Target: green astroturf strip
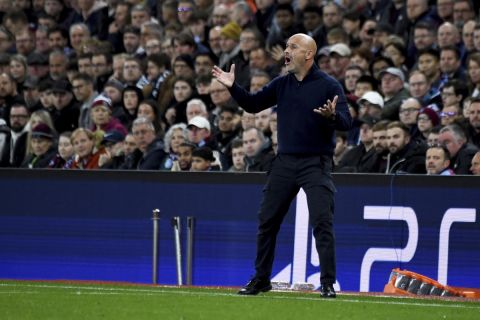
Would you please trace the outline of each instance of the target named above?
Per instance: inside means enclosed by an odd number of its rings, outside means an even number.
[[[0,319],[130,319],[288,319],[447,319],[480,319],[480,303],[467,301],[454,301],[366,296],[348,295],[340,295],[335,299],[321,299],[317,293],[279,292],[271,292],[253,297],[237,296],[234,289],[177,288],[124,285],[103,285],[49,282],[0,281]]]

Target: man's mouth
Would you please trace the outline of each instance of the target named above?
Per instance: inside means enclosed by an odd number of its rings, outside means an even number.
[[[291,62],[291,58],[289,57],[285,57],[285,65],[287,65]]]

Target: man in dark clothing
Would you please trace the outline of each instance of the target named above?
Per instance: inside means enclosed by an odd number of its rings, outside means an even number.
[[[80,111],[79,107],[72,93],[72,87],[68,80],[62,79],[55,82],[52,87],[54,109],[50,112],[56,131],[60,133],[67,131],[74,131],[78,126]]]
[[[156,136],[155,128],[152,122],[145,118],[137,118],[133,123],[132,130],[137,146],[139,152],[135,167],[130,169],[147,170],[159,170],[163,159],[166,155],[162,138]]]
[[[451,157],[450,168],[457,174],[470,174],[471,161],[473,157],[478,150],[476,146],[468,142],[465,132],[459,125],[454,123],[446,126],[440,130],[440,134],[438,138],[440,144],[445,145],[449,152]]]
[[[426,144],[418,143],[411,139],[409,128],[406,125],[399,121],[394,121],[387,126],[387,139],[388,147],[390,152],[387,157],[387,164],[386,173],[411,173],[424,174],[426,173],[425,160],[425,156],[427,148]]]
[[[309,211],[309,220],[313,228],[321,269],[321,296],[334,298],[336,294],[333,285],[336,279],[335,244],[333,230],[334,186],[331,175],[335,142],[335,130],[349,130],[352,124],[352,120],[341,85],[337,81],[320,70],[314,61],[317,48],[314,39],[304,34],[296,34],[289,38],[285,51],[285,67],[288,74],[275,79],[258,92],[249,93],[235,83],[234,64],[228,73],[215,66],[212,73],[215,78],[229,89],[232,96],[247,112],[255,113],[276,105],[278,117],[278,153],[272,164],[259,214],[259,227],[257,237],[257,255],[255,263],[256,274],[248,284],[240,290],[238,294],[253,295],[271,290],[270,278],[272,269],[276,239],[282,221],[287,212],[291,202],[301,187],[306,192]]]
[[[253,127],[246,130],[242,133],[243,146],[245,154],[246,171],[251,172],[265,171],[269,171],[274,158],[274,154],[271,145],[270,141],[266,138],[261,130],[257,128]]]

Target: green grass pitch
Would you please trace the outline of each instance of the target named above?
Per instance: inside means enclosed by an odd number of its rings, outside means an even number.
[[[141,285],[96,284],[77,282],[37,282],[0,280],[0,320],[11,319],[127,319],[131,320],[144,319],[270,319],[402,319],[410,320],[419,319],[480,319],[480,302],[460,300],[399,298],[391,297],[355,295],[340,293],[336,299],[321,299],[318,293],[284,292],[271,292],[254,296],[238,296],[235,289],[150,286]]]

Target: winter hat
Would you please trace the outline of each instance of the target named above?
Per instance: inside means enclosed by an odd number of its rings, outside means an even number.
[[[49,126],[44,123],[39,123],[32,129],[31,136],[33,138],[45,138],[51,140],[54,138],[54,134],[52,130]]]
[[[222,27],[221,32],[220,32],[222,36],[226,37],[226,38],[238,41],[240,37],[240,34],[242,30],[240,26],[237,23],[233,22],[229,22],[229,23]]]
[[[211,149],[208,147],[200,147],[195,149],[194,149],[192,153],[192,157],[198,157],[204,159],[208,161],[213,162],[216,160]]]
[[[432,124],[434,127],[440,124],[440,118],[438,114],[438,113],[428,106],[421,110],[419,114],[424,114],[428,116],[432,123]]]
[[[103,95],[100,95],[96,97],[92,103],[91,108],[92,109],[96,107],[101,105],[107,107],[111,112],[112,110],[112,104],[111,99]]]

